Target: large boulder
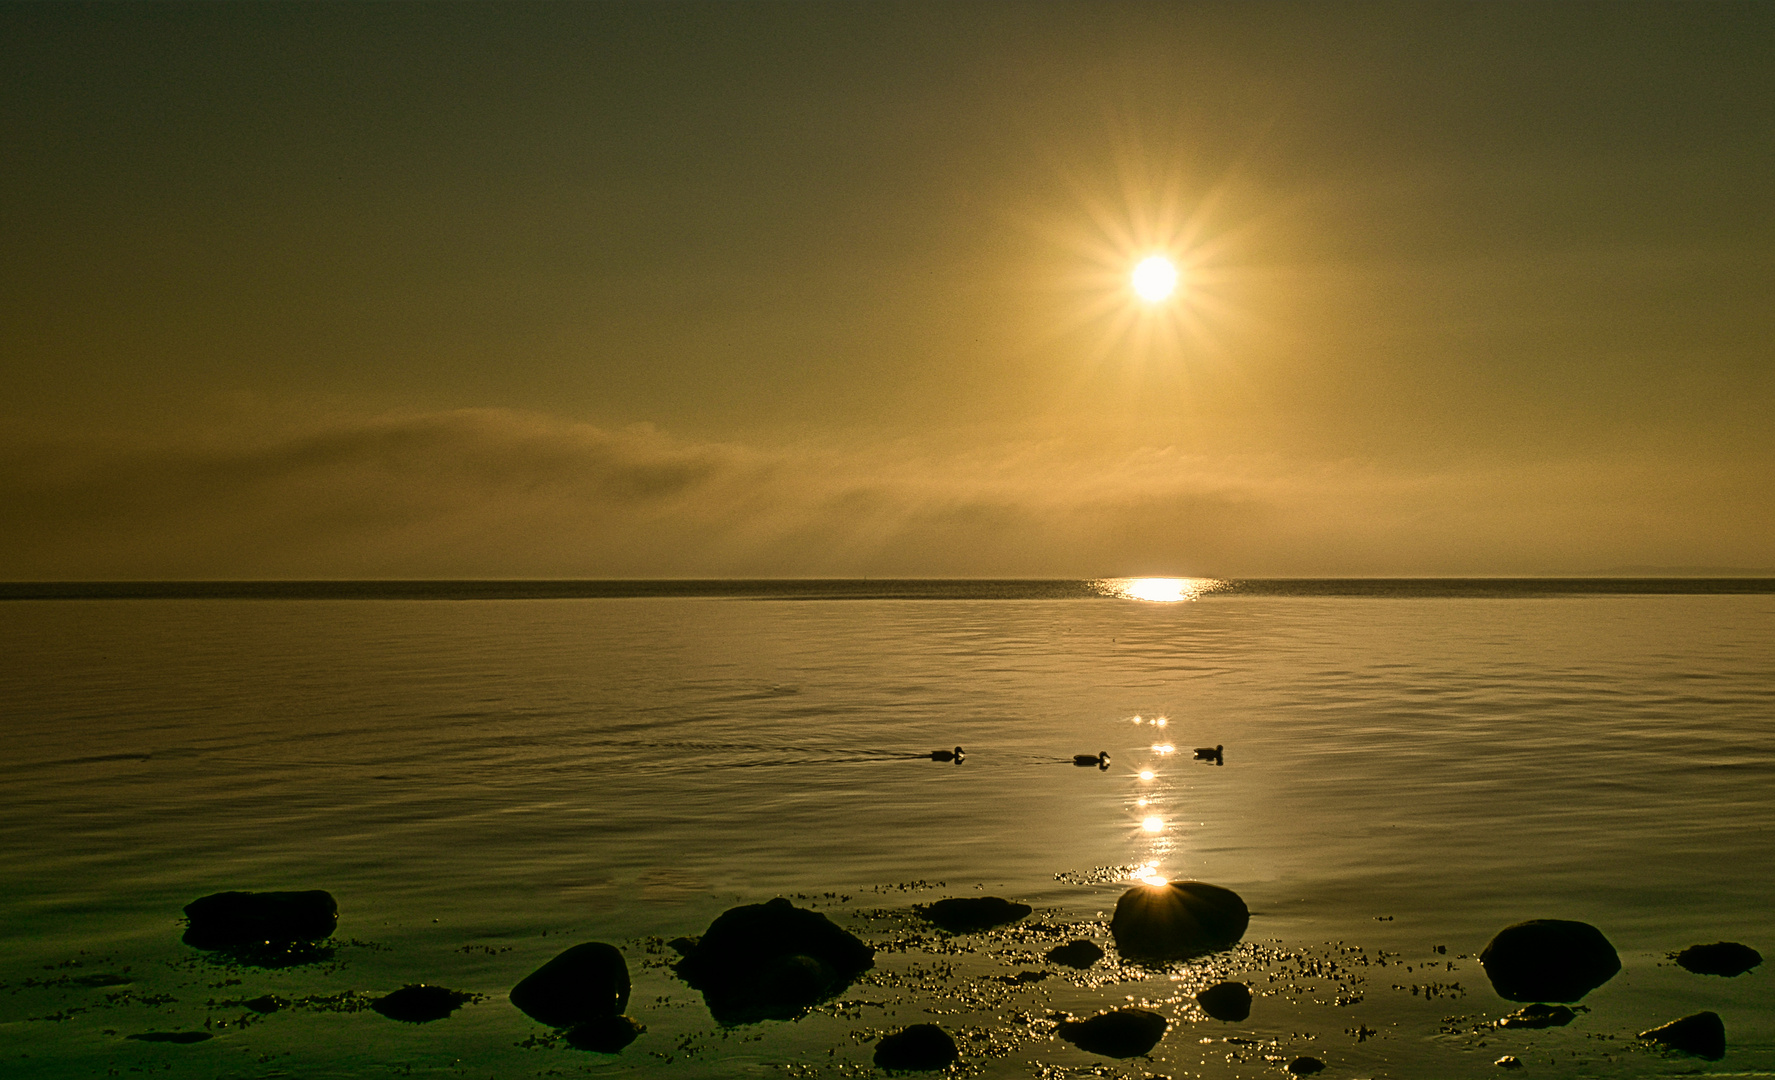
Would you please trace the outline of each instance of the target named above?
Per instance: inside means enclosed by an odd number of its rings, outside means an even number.
[[[765,903],[732,908],[717,918],[674,967],[679,976],[702,993],[715,1019],[722,1024],[744,1023],[769,1018],[788,1018],[844,990],[859,974],[873,966],[873,949],[817,912],[794,907],[787,899],[777,898]]]
[[[1692,946],[1683,950],[1674,957],[1679,965],[1693,973],[1734,977],[1744,973],[1762,963],[1762,956],[1755,950],[1737,942],[1717,942],[1711,944]]]
[[[539,1022],[558,1028],[569,1028],[597,1018],[622,1014],[629,997],[630,979],[625,959],[614,946],[599,941],[572,946],[524,978],[510,991],[510,999],[520,1010]]]
[[[875,1067],[892,1070],[931,1071],[947,1068],[959,1058],[958,1049],[952,1037],[935,1024],[924,1023],[910,1026],[885,1036],[878,1044],[873,1056]]]
[[[1238,942],[1249,925],[1249,911],[1243,900],[1232,890],[1200,882],[1186,881],[1157,885],[1138,885],[1128,890],[1118,901],[1110,927],[1119,952],[1126,957],[1166,960],[1188,958],[1223,949]]]
[[[1509,1000],[1521,1002],[1576,1001],[1614,976],[1621,967],[1616,951],[1598,929],[1583,922],[1544,919],[1526,921],[1502,929],[1480,954],[1480,961],[1497,994]]]
[[[928,905],[917,906],[914,910],[929,922],[953,934],[976,932],[1017,921],[1031,914],[1032,909],[1029,905],[988,896],[982,897],[943,899]]]
[[[1252,998],[1249,988],[1244,984],[1233,981],[1223,981],[1197,994],[1196,1001],[1210,1017],[1225,1022],[1241,1022],[1250,1016]]]
[[[189,924],[182,941],[198,949],[213,950],[310,942],[328,938],[337,927],[337,903],[331,894],[323,890],[278,892],[227,891],[201,897],[183,908]]]
[[[1671,1048],[1712,1060],[1723,1058],[1725,1051],[1725,1033],[1722,1019],[1715,1012],[1703,1011],[1640,1033],[1639,1038],[1657,1042]]]
[[[1101,1013],[1081,1021],[1066,1021],[1059,1024],[1057,1031],[1061,1038],[1090,1053],[1111,1057],[1124,1058],[1139,1056],[1150,1052],[1163,1036],[1169,1023],[1162,1015],[1148,1010],[1129,1007]]]

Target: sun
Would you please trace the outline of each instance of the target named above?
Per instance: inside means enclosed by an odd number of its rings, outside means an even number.
[[[1159,303],[1173,294],[1178,282],[1178,272],[1176,267],[1166,256],[1154,255],[1143,260],[1134,268],[1131,281],[1135,292],[1144,300],[1150,303]]]

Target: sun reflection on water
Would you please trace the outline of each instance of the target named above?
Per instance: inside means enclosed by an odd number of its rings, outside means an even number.
[[[1224,581],[1210,578],[1124,578],[1102,579],[1092,582],[1093,587],[1105,595],[1118,598],[1164,603],[1192,601],[1207,593],[1226,586]]]

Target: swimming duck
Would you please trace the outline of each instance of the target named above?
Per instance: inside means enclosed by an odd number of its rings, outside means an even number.
[[[1105,750],[1096,755],[1075,755],[1072,762],[1078,767],[1097,767],[1101,769],[1108,769],[1109,755]]]
[[[1223,745],[1217,745],[1213,747],[1200,747],[1195,749],[1194,756],[1196,760],[1209,761],[1219,764],[1223,764]]]
[[[962,760],[964,756],[963,747],[957,746],[952,750],[940,750],[932,751],[929,756],[931,760],[940,761],[953,761],[958,762]]]

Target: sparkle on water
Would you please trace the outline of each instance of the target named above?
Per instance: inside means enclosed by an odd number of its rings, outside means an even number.
[[[1101,579],[1092,583],[1096,589],[1112,597],[1162,603],[1171,603],[1196,600],[1204,594],[1224,586],[1224,582],[1210,578],[1187,578],[1146,577]],[[1156,724],[1163,726],[1163,720],[1154,720]]]

